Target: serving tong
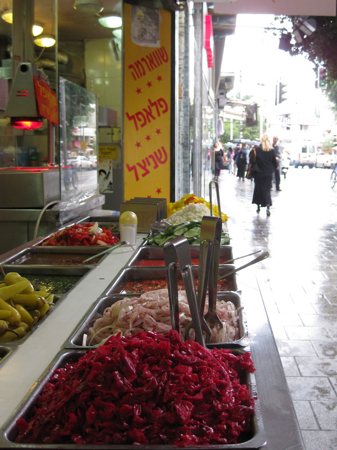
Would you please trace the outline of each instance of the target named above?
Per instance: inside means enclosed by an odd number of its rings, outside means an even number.
[[[119,241],[119,242],[112,246],[84,260],[83,263],[86,263],[94,259],[107,253],[111,252],[117,248],[121,247],[123,245],[130,245],[133,250],[135,250],[133,246],[127,241]]]
[[[210,205],[210,213],[212,217],[213,215],[212,194],[212,185],[214,185],[215,189],[216,192],[219,216],[221,219],[221,207],[220,202],[219,187],[218,182],[214,180],[213,180],[209,182],[209,187]]]
[[[221,280],[228,277],[228,276],[232,275],[237,272],[252,265],[262,261],[268,257],[269,257],[269,252],[267,251],[265,251],[255,258],[249,262],[237,268],[232,269],[232,270],[218,278],[218,280]]]
[[[168,287],[171,315],[172,329],[173,329],[179,332],[179,312],[178,289],[178,281],[177,272],[178,264],[180,269],[185,288],[187,298],[195,331],[195,337],[197,342],[205,347],[205,343],[203,335],[199,311],[196,299],[196,291],[192,267],[190,248],[188,241],[185,237],[180,236],[164,243],[164,258],[167,269]]]
[[[220,247],[222,227],[222,221],[220,217],[204,216],[201,225],[201,243],[206,242],[208,243],[208,250],[206,258],[202,253],[200,253],[199,266],[202,276],[205,273],[204,289],[203,296],[206,296],[207,283],[208,285],[208,299],[209,305],[208,310],[204,318],[209,328],[213,329],[214,327],[223,328],[223,324],[216,312],[216,305],[217,289],[219,265],[220,253]],[[206,335],[206,343],[210,343],[211,333]],[[201,305],[200,314],[203,315],[204,305]],[[209,265],[208,272],[207,274],[207,268],[203,267]]]
[[[206,337],[206,343],[210,342],[212,333],[211,328],[218,327],[223,329],[223,325],[216,312],[216,303],[218,272],[220,251],[220,244],[222,224],[221,218],[215,217],[204,216],[201,223],[201,238],[199,261],[198,294],[196,296],[196,291],[191,262],[191,256],[188,241],[185,237],[181,236],[169,241],[164,244],[164,257],[167,270],[168,286],[171,316],[172,328],[179,332],[179,311],[177,270],[179,265],[184,283],[186,293],[191,313],[192,320],[187,324],[185,331],[185,340],[190,339],[190,330],[193,328],[195,332],[196,341],[205,346],[204,332]],[[207,287],[209,292],[209,307],[206,315],[204,315]]]

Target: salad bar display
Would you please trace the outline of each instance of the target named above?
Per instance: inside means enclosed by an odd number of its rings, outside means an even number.
[[[13,266],[1,265],[0,286],[0,345],[4,343],[11,345],[12,343],[17,344],[28,338],[32,333],[49,315],[58,304],[65,296],[83,277],[88,272],[89,268],[85,268],[65,269],[61,267],[52,267],[46,270],[42,274],[39,267],[23,267],[19,266],[18,272],[13,272]]]
[[[200,246],[200,242],[201,220],[195,220],[186,222],[175,225],[170,225],[165,229],[146,238],[145,241],[145,245],[155,245],[162,246],[168,241],[180,236],[186,237],[190,245],[196,246]],[[227,232],[223,232],[221,238],[221,245],[230,245],[230,240],[229,236]]]
[[[92,223],[76,223],[73,225],[57,231],[42,241],[41,246],[74,246],[115,245],[119,240],[119,238],[104,226],[100,227],[99,226],[98,222]]]
[[[10,272],[6,273],[3,271],[4,280],[0,285],[0,343],[7,343],[24,337],[42,317],[44,317],[54,305],[54,294],[47,291],[45,287],[35,290],[34,286],[27,278],[21,277],[19,273],[15,272]]]
[[[223,449],[248,448],[244,442],[249,442],[252,448],[259,448],[263,442],[263,435],[260,431],[261,415],[258,408],[259,399],[254,399],[250,388],[254,382],[254,368],[248,352],[219,350],[207,351],[191,340],[183,344],[173,330],[165,337],[156,336],[152,333],[145,333],[127,338],[112,337],[107,344],[91,352],[75,351],[62,352],[38,388],[36,405],[28,401],[6,430],[5,435],[14,448],[23,448],[28,442],[36,448],[48,448],[48,444],[65,448],[86,448],[90,443],[90,448],[131,448],[134,444],[146,449],[158,444],[163,448],[171,448],[200,445]],[[92,382],[96,365],[102,365],[102,369],[113,366],[116,371],[102,370],[101,384]],[[77,387],[80,373],[84,373],[81,383],[87,399],[92,401],[88,411]],[[63,402],[54,403],[55,392],[63,392]],[[132,361],[129,373],[125,376],[124,359]],[[72,411],[73,403],[77,403],[78,420]],[[147,378],[142,377],[144,361],[147,367]],[[128,390],[118,388],[123,381],[128,384]],[[171,387],[162,395],[162,384]],[[113,386],[111,392],[107,392],[105,385]],[[191,368],[189,360],[193,357],[195,363]],[[134,345],[141,348],[139,352],[134,352]],[[149,354],[154,356],[146,363]],[[188,392],[200,392],[196,396]],[[120,352],[125,358],[120,359]]]
[[[117,293],[130,294],[141,294],[159,289],[167,288],[167,273],[165,268],[157,267],[128,267],[123,270],[119,276],[111,284],[108,290],[107,294]],[[229,291],[236,291],[237,289],[236,277],[234,273],[227,278],[218,281],[218,292]],[[224,265],[219,268],[219,275],[223,275],[232,270],[234,266],[230,265]],[[184,289],[184,285],[179,273],[178,274],[178,289],[180,290]],[[198,287],[198,267],[194,267],[195,279],[196,287]]]
[[[69,341],[65,343],[66,347],[90,346],[102,345],[110,335],[120,332],[124,335],[135,334],[140,331],[156,331],[160,333],[166,333],[171,329],[170,308],[167,288],[138,296],[127,297],[120,295],[113,295],[100,299],[90,314],[83,318],[82,322]],[[228,343],[230,348],[233,344],[239,347],[247,346],[248,333],[240,296],[232,291],[222,294],[218,294],[217,312],[223,323],[223,329],[213,328],[211,344],[223,344]],[[179,316],[180,334],[184,341],[185,326],[192,320],[185,291],[179,291],[180,318]],[[206,310],[208,305],[207,301]]]
[[[4,275],[0,279],[0,374],[4,375],[0,388],[0,397],[3,401],[0,413],[0,449],[101,449],[131,449],[136,445],[142,450],[184,447],[220,450],[249,449],[284,450],[289,447],[288,437],[278,431],[278,420],[290,431],[292,443],[302,450],[301,439],[282,368],[262,302],[256,289],[249,289],[244,302],[238,286],[227,227],[222,227],[220,251],[211,254],[220,258],[215,280],[207,282],[212,273],[201,262],[205,262],[205,254],[200,241],[202,216],[211,205],[195,196],[188,196],[175,204],[168,204],[168,217],[157,232],[137,236],[137,250],[122,244],[116,251],[85,261],[103,251],[101,246],[114,246],[120,237],[103,224],[104,220],[82,220],[9,254],[1,261]],[[185,263],[190,261],[191,280],[195,287],[195,302],[205,300],[204,306],[208,322],[214,314],[222,324],[210,327],[211,338],[202,345],[194,341],[196,328],[186,335],[186,330],[195,320],[185,273]],[[172,287],[165,243],[189,241],[190,255],[184,251],[176,263],[176,283],[179,311],[178,320],[173,321]],[[275,401],[275,415],[267,405]],[[221,213],[224,225],[228,217]],[[6,340],[9,332],[15,340]],[[207,246],[213,250],[214,241]]]
[[[5,264],[20,265],[36,265],[40,266],[59,265],[65,265],[69,266],[98,264],[104,256],[102,255],[98,255],[102,250],[101,248],[88,247],[64,248],[66,247],[36,247],[28,248],[2,262]],[[97,255],[97,256],[86,262],[89,257]]]
[[[143,246],[136,252],[133,258],[129,261],[129,266],[134,267],[142,267],[165,266],[164,253],[162,246]],[[219,260],[219,264],[232,264],[233,260],[233,256],[232,247],[229,245],[223,245],[220,247]],[[200,246],[190,246],[190,249],[192,265],[199,266],[199,260]]]
[[[55,369],[43,387],[34,405],[29,405],[24,414],[17,417],[9,437],[17,443],[27,444],[138,445],[175,445],[180,446],[203,445],[222,446],[250,441],[255,437],[256,443],[263,444],[263,438],[257,438],[255,401],[249,389],[248,375],[255,371],[249,352],[235,353],[222,349],[208,350],[193,341],[183,342],[175,330],[164,335],[148,332],[142,332],[124,337],[119,335],[110,337],[103,346],[83,354],[77,361],[73,360]]]

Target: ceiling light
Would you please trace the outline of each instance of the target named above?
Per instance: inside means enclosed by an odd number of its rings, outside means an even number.
[[[87,14],[94,15],[100,13],[104,8],[100,0],[75,0],[74,7],[76,10],[82,13]]]
[[[11,9],[4,11],[1,17],[2,17],[3,20],[8,23],[11,24],[13,23],[13,16],[12,9]],[[43,32],[43,28],[41,24],[37,23],[35,23],[32,30],[33,36],[37,36],[41,34]]]
[[[122,39],[122,28],[116,28],[118,29],[114,29],[112,33],[116,38],[121,39]]]
[[[12,9],[8,9],[3,12],[1,16],[4,21],[10,24],[14,23],[13,22],[13,16]]]
[[[108,28],[120,28],[122,25],[122,20],[121,16],[115,13],[112,14],[100,16],[98,20],[101,26]]]
[[[37,46],[46,48],[47,47],[52,47],[55,43],[56,42],[54,37],[50,35],[42,35],[40,36],[35,38],[34,41],[34,42]]]
[[[43,28],[42,25],[41,25],[37,23],[36,22],[33,26],[32,31],[32,33],[34,37],[38,36],[43,32]]]

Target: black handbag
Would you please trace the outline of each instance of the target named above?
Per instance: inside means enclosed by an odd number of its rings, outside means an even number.
[[[253,179],[256,173],[260,172],[259,166],[258,165],[256,161],[256,151],[254,148],[254,162],[250,163],[246,174],[246,178],[249,179]]]
[[[226,163],[226,162],[223,157],[221,164],[221,170],[227,169],[228,167],[228,163]]]

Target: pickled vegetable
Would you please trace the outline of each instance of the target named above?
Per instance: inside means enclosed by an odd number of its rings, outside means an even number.
[[[4,281],[0,288],[0,343],[5,343],[14,341],[23,338],[36,322],[48,312],[53,305],[54,295],[49,293],[44,289],[40,291],[35,291],[31,282],[16,272],[10,272],[4,275]]]

